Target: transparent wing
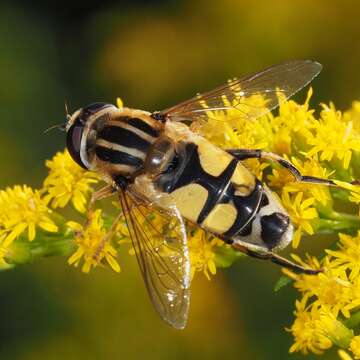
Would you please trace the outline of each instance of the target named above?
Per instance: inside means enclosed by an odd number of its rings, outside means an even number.
[[[185,227],[181,217],[176,208],[170,208],[165,212],[154,206],[148,206],[141,203],[130,193],[126,194],[121,190],[119,195],[129,232],[143,278],[153,305],[162,318],[173,327],[181,329],[185,327],[188,314],[190,298],[190,266]]]
[[[199,118],[210,117],[213,112],[232,109],[237,111],[240,118],[251,119],[255,119],[265,114],[275,108],[279,105],[279,101],[287,99],[312,81],[312,79],[318,75],[322,68],[321,64],[308,60],[303,60],[299,61],[294,61],[271,67],[253,75],[237,80],[229,81],[227,84],[193,98],[161,112],[161,114],[171,120],[178,121],[195,120]]]

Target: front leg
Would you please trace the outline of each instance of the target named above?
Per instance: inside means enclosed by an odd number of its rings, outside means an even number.
[[[87,211],[87,219],[84,225],[84,229],[86,229],[90,224],[93,218],[94,210],[95,203],[100,200],[107,198],[114,194],[117,190],[116,186],[112,185],[108,185],[93,193],[89,202],[89,203]]]

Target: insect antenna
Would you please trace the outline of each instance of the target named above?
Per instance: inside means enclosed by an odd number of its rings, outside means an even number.
[[[66,98],[64,102],[66,117],[66,118],[68,122],[71,118],[71,115],[69,114],[67,102]]]
[[[60,129],[61,131],[65,131],[66,127],[66,124],[57,124],[55,125],[54,125],[46,129],[43,133],[44,134],[45,134],[52,130],[56,128]]]

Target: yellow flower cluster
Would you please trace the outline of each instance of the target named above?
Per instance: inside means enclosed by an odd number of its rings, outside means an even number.
[[[318,268],[322,267],[325,271],[314,276],[295,274],[288,270],[283,270],[288,276],[294,280],[294,285],[300,292],[302,296],[301,301],[296,301],[295,320],[289,331],[293,334],[295,341],[289,352],[300,351],[304,353],[310,351],[319,355],[334,344],[343,349],[349,349],[357,359],[360,354],[359,336],[355,336],[352,329],[358,325],[356,319],[358,310],[360,306],[360,285],[359,270],[360,248],[360,232],[355,236],[339,234],[338,250],[326,250],[327,255],[320,262],[313,258],[309,258],[307,262]],[[295,260],[304,264],[298,257],[294,256]]]
[[[99,209],[95,211],[89,225],[85,229],[83,225],[76,222],[71,221],[66,224],[74,233],[76,244],[78,247],[74,254],[68,259],[68,263],[77,266],[83,258],[82,272],[88,273],[92,267],[95,267],[102,263],[104,258],[106,261],[115,272],[120,272],[120,267],[116,259],[117,251],[108,241],[103,243],[107,231],[104,226],[104,222],[101,215],[101,210]]]
[[[89,193],[93,191],[92,185],[98,181],[98,177],[95,174],[85,171],[73,161],[67,151],[57,153],[53,159],[45,162],[50,171],[48,177],[45,179],[43,188],[39,190],[35,190],[25,185],[21,186],[17,185],[0,191],[0,265],[4,265],[11,260],[12,246],[13,242],[22,237],[30,241],[34,240],[38,237],[37,229],[45,234],[54,234],[58,233],[63,221],[61,216],[53,211],[59,207],[64,208],[70,200],[78,212],[84,212]]]
[[[348,112],[342,113],[336,110],[333,104],[323,106],[318,118],[308,106],[312,93],[310,88],[305,103],[301,105],[291,101],[281,103],[278,116],[268,115],[254,121],[239,118],[233,111],[212,113],[211,121],[194,130],[200,131],[211,141],[224,148],[259,148],[277,153],[287,159],[304,175],[334,180],[338,186],[330,188],[326,186],[298,183],[287,170],[275,164],[259,169],[259,164],[253,161],[246,164],[277,193],[296,228],[292,244],[294,248],[298,247],[303,234],[312,235],[317,232],[337,233],[341,231],[337,250],[326,250],[326,256],[320,261],[313,257],[309,257],[304,261],[294,254],[294,259],[302,265],[325,270],[316,276],[308,275],[297,275],[287,270],[283,272],[294,281],[294,286],[301,294],[301,299],[296,301],[295,320],[289,331],[294,335],[294,342],[289,351],[320,354],[335,344],[340,348],[339,356],[345,359],[351,359],[350,351],[356,359],[360,358],[360,335],[355,336],[352,329],[360,325],[360,313],[356,313],[360,307],[360,232],[356,233],[360,227],[360,187],[358,182],[360,175],[360,102],[355,102]],[[341,207],[347,209],[348,213],[340,213],[335,210],[338,203],[342,203]],[[222,124],[226,121],[226,127]]]
[[[261,149],[276,153],[292,162],[305,175],[335,180],[338,187],[297,183],[291,174],[278,164],[250,159],[243,162],[278,195],[296,228],[293,244],[294,248],[298,247],[303,234],[311,235],[321,232],[334,234],[340,232],[338,246],[327,250],[322,260],[308,257],[305,261],[293,256],[301,264],[326,270],[317,276],[299,275],[286,271],[301,295],[301,299],[296,301],[295,320],[289,330],[294,336],[295,341],[290,351],[321,353],[335,344],[340,348],[339,355],[342,359],[350,358],[350,352],[356,358],[360,358],[360,335],[354,335],[352,328],[360,323],[360,314],[356,313],[360,306],[360,231],[360,197],[360,102],[355,102],[350,110],[344,113],[336,110],[333,104],[323,105],[319,116],[308,106],[313,91],[310,89],[304,105],[292,101],[281,101],[278,115],[267,114],[261,116],[255,121],[239,115],[245,111],[246,104],[233,103],[224,96],[224,105],[245,106],[241,111],[234,108],[209,112],[207,122],[194,122],[190,128],[222,148],[238,148]],[[67,255],[69,264],[81,265],[82,271],[87,272],[99,265],[108,266],[117,272],[121,269],[116,259],[120,243],[129,242],[128,233],[124,220],[118,224],[116,237],[108,242],[103,242],[113,220],[98,208],[84,226],[61,215],[60,209],[72,204],[79,213],[85,213],[89,197],[99,179],[96,174],[82,170],[65,150],[46,162],[49,172],[40,191],[26,186],[16,186],[0,191],[0,267],[26,260],[14,256],[17,243],[38,244],[37,253]],[[192,277],[197,272],[203,273],[207,278],[216,274],[217,266],[229,266],[235,258],[228,247],[222,242],[197,229],[189,229],[188,238]],[[255,95],[249,99],[252,109],[265,107],[262,97]],[[341,209],[346,209],[346,214],[336,211],[338,203],[342,203]],[[51,249],[51,243],[58,241],[63,245]],[[118,106],[122,108],[122,102],[118,99]],[[43,243],[43,252],[39,251]]]
[[[49,174],[44,183],[44,187],[47,192],[45,197],[47,201],[51,201],[51,204],[54,209],[59,207],[64,208],[70,200],[77,211],[84,213],[86,210],[87,196],[92,190],[92,185],[98,182],[99,178],[95,173],[84,171],[79,165],[74,162],[67,151],[62,153],[58,152],[53,158],[52,160],[47,160],[46,165],[49,170]]]
[[[191,268],[191,277],[193,278],[196,271],[204,272],[203,273],[209,281],[210,279],[210,275],[216,275],[216,266],[215,261],[216,247],[225,246],[223,242],[216,238],[209,239],[205,233],[201,230],[195,230],[191,236],[188,244],[189,248]]]
[[[13,241],[25,232],[27,232],[27,237],[29,241],[33,241],[36,235],[36,227],[49,232],[57,232],[58,228],[51,218],[51,210],[48,208],[47,203],[41,196],[39,190],[34,190],[27,186],[14,186],[14,188],[8,188],[5,190],[0,191],[0,206],[1,210],[0,217],[0,235],[2,239],[2,246],[5,248],[9,246]]]
[[[343,114],[335,109],[333,103],[329,106],[323,105],[318,119],[314,115],[314,110],[309,108],[309,102],[313,91],[310,87],[305,104],[299,104],[294,101],[282,101],[279,108],[279,116],[269,114],[254,121],[239,116],[236,110],[212,111],[207,122],[199,126],[193,127],[195,131],[199,131],[212,142],[223,148],[255,148],[273,152],[292,162],[303,175],[342,180],[341,185],[351,192],[346,200],[360,205],[360,186],[347,184],[354,179],[360,166],[359,156],[360,150],[360,133],[359,129],[360,109],[360,103],[355,103],[352,110]],[[328,186],[299,183],[295,182],[289,171],[275,164],[269,167],[254,160],[246,162],[251,169],[273,189],[277,192],[297,229],[292,244],[294,248],[298,247],[303,234],[313,235],[319,226],[319,212],[332,211],[334,199]],[[353,124],[356,117],[356,126]],[[263,172],[267,173],[264,179]]]

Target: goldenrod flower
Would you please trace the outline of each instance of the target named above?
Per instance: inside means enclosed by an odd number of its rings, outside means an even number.
[[[98,182],[99,178],[95,173],[86,171],[73,161],[66,149],[64,152],[59,152],[54,156],[52,160],[47,160],[46,165],[49,169],[49,174],[44,183],[44,187],[47,192],[46,199],[51,202],[52,208],[65,207],[70,200],[77,211],[84,213],[86,210],[87,195],[93,191],[92,185]]]
[[[297,227],[297,229],[294,235],[293,244],[294,249],[298,247],[301,237],[303,231],[310,235],[314,234],[313,223],[310,221],[318,217],[317,209],[312,206],[315,202],[315,197],[310,197],[303,201],[303,192],[299,192],[295,195],[292,195],[288,192],[284,191],[282,195],[282,201],[284,206],[289,213],[290,217],[293,222]]]
[[[351,281],[359,277],[360,271],[360,230],[357,235],[358,236],[353,237],[349,235],[343,234],[339,234],[339,240],[338,244],[339,250],[334,251],[332,250],[326,250],[326,252],[334,258],[331,263],[332,263],[332,267],[342,271],[349,271],[349,277]]]
[[[344,111],[343,117],[344,121],[348,122],[351,121],[353,122],[353,127],[357,134],[360,134],[360,101],[354,101],[353,100],[351,109],[345,112]]]
[[[280,167],[282,168],[276,168],[272,169],[272,172],[267,178],[269,186],[270,186],[280,192],[288,185],[293,182],[294,182],[294,178],[291,174],[287,169]]]
[[[339,351],[338,349],[338,354],[341,360],[353,360],[353,359],[347,352],[342,349],[340,349]]]
[[[356,255],[353,255],[353,250],[356,254],[357,249],[351,249],[354,245],[352,236],[342,236],[340,251],[334,251],[326,250],[329,254],[323,259],[322,264],[324,272],[314,276],[295,274],[291,272],[287,272],[295,281],[294,285],[302,294],[302,298],[301,302],[307,303],[306,311],[311,312],[315,311],[320,313],[316,323],[316,331],[318,336],[325,335],[331,342],[344,349],[348,348],[350,341],[353,337],[353,332],[342,323],[341,319],[351,318],[352,314],[360,308],[360,278],[355,276],[349,276],[352,272],[351,262],[356,259]],[[320,268],[315,259],[315,268]],[[303,314],[295,313],[296,317]],[[296,350],[301,351],[300,346]],[[299,260],[298,256],[295,260]],[[305,264],[300,260],[303,265]]]
[[[324,350],[328,349],[332,346],[332,342],[328,337],[324,335],[322,330],[319,326],[319,321],[321,317],[321,314],[318,308],[314,307],[309,309],[306,305],[307,301],[306,296],[300,301],[296,301],[295,305],[296,309],[294,313],[296,318],[290,329],[287,329],[294,335],[294,343],[289,350],[291,353],[299,351],[306,354],[310,351],[316,354],[322,354]]]
[[[51,233],[59,231],[51,217],[51,210],[48,208],[46,200],[40,196],[40,192],[25,185],[21,186],[16,185],[12,188],[8,188],[0,191],[0,234],[4,234],[3,246],[5,247],[26,231],[29,242],[35,239],[36,233],[36,227]]]
[[[350,196],[348,197],[349,201],[354,202],[352,203],[360,204],[360,186],[358,185],[354,185],[346,182],[340,181],[336,181],[335,179],[335,183],[339,186],[345,189],[350,191]],[[360,215],[360,207],[359,209],[359,217]]]
[[[217,246],[223,246],[223,242],[216,238],[212,238],[210,241],[202,230],[196,230],[193,235],[189,238],[188,242],[188,246],[190,255],[191,271],[192,279],[196,271],[203,272],[209,281],[210,279],[209,273],[215,276],[216,272],[215,255],[216,255],[214,251]]]
[[[350,344],[349,349],[353,354],[355,359],[360,359],[360,336],[354,336],[351,341]]]
[[[248,159],[244,160],[244,165],[251,170],[254,175],[260,180],[264,179],[263,178],[263,174],[265,169],[269,167],[269,164],[265,162],[260,162],[259,160],[255,159]]]
[[[348,329],[334,314],[325,310],[321,310],[320,314],[320,318],[318,321],[319,331],[327,337],[334,344],[336,344],[341,347],[346,348],[349,346],[350,342],[354,335],[352,330]],[[314,305],[311,306],[314,307]]]
[[[85,229],[81,224],[71,221],[67,223],[68,228],[74,231],[75,241],[77,248],[76,252],[68,259],[68,263],[77,266],[83,261],[82,270],[83,272],[88,273],[92,268],[102,264],[104,259],[114,271],[119,272],[120,270],[120,266],[116,260],[117,252],[116,250],[109,241],[102,243],[107,232],[107,231],[104,227],[104,222],[101,216],[101,210],[99,209],[94,213],[90,223]]]
[[[192,125],[191,129],[202,134],[209,140],[220,147],[227,148],[245,148],[260,149],[270,146],[269,135],[272,133],[268,117],[262,116],[255,121],[239,115],[242,110],[242,105],[246,110],[250,105],[254,108],[264,109],[264,99],[258,95],[253,95],[244,102],[244,104],[239,103],[237,98],[231,101],[227,98],[223,97],[224,106],[228,106],[230,109],[224,110],[208,111],[208,118],[204,123],[196,122]],[[206,107],[206,102],[203,102],[204,107]],[[234,106],[237,108],[230,108]]]
[[[309,88],[306,100],[304,104],[299,104],[292,100],[288,101],[281,101],[279,111],[279,116],[271,119],[271,127],[273,134],[274,132],[272,145],[269,149],[281,155],[290,155],[294,146],[294,142],[301,149],[304,145],[308,137],[311,136],[310,129],[312,129],[316,120],[313,114],[314,110],[309,109],[309,102],[312,95],[312,88]]]
[[[332,205],[332,198],[329,190],[329,186],[323,185],[316,185],[309,183],[304,183],[298,182],[294,179],[284,184],[283,190],[289,192],[297,192],[301,191],[309,197],[313,197],[317,201],[323,206]],[[331,173],[323,166],[319,162],[317,156],[312,157],[314,158],[309,158],[303,161],[295,157],[291,157],[291,162],[302,174],[306,174],[308,176],[312,176],[324,179],[328,179]]]
[[[352,121],[344,121],[340,112],[336,110],[332,103],[328,106],[323,104],[323,109],[319,121],[315,123],[315,135],[308,139],[308,143],[314,147],[306,153],[309,156],[319,153],[321,162],[325,160],[330,161],[336,158],[342,161],[344,169],[348,169],[351,159],[353,151],[360,151],[360,138],[353,130],[353,125]]]
[[[225,149],[236,148],[261,149],[274,152],[286,158],[298,168],[302,175],[336,180],[337,188],[296,182],[290,172],[275,162],[250,159],[243,162],[252,172],[276,193],[297,229],[294,234],[293,247],[298,247],[302,233],[311,235],[317,232],[336,234],[340,232],[338,247],[325,250],[320,259],[307,256],[304,261],[298,255],[291,255],[301,265],[325,271],[315,276],[297,274],[287,269],[283,271],[293,282],[301,297],[295,304],[295,320],[289,331],[294,335],[294,342],[289,351],[320,354],[334,345],[341,349],[338,353],[343,360],[352,359],[346,351],[351,351],[356,359],[360,358],[360,334],[353,331],[360,322],[360,214],[355,214],[360,204],[360,186],[354,181],[352,185],[348,181],[359,180],[360,156],[360,102],[354,102],[352,108],[343,114],[335,109],[333,104],[323,107],[319,118],[308,105],[313,92],[310,88],[304,105],[280,99],[279,115],[264,114],[266,104],[262,95],[253,95],[246,99],[232,100],[223,96],[224,110],[217,111],[207,110],[207,121],[195,121],[191,126],[192,130],[199,133],[216,145]],[[116,240],[104,242],[112,216],[108,217],[98,208],[87,227],[69,220],[66,227],[63,218],[49,209],[48,204],[54,209],[64,207],[70,203],[80,212],[85,212],[88,197],[93,190],[93,185],[99,180],[98,176],[79,167],[65,150],[46,162],[49,172],[42,190],[38,191],[24,186],[0,191],[0,268],[30,261],[35,253],[38,257],[57,254],[70,256],[68,263],[77,266],[81,264],[82,271],[87,272],[99,265],[108,265],[115,271],[121,271],[116,259],[118,243],[131,242],[124,218],[117,226]],[[188,230],[188,244],[191,266],[191,276],[200,271],[208,278],[216,273],[217,267],[230,265],[239,255],[232,248],[200,229],[190,226]],[[159,243],[159,255],[173,256],[166,248],[161,246],[167,236],[171,240],[173,228],[171,222],[150,212],[142,225]],[[243,116],[250,106],[254,115],[259,115],[256,120]],[[49,232],[59,231],[57,235],[43,236],[43,232],[36,232],[36,227]],[[24,233],[34,242],[16,241],[17,237]],[[116,103],[120,109],[124,105],[119,98]],[[36,245],[36,253],[32,251],[31,245]],[[338,208],[344,209],[345,213],[337,212]]]

